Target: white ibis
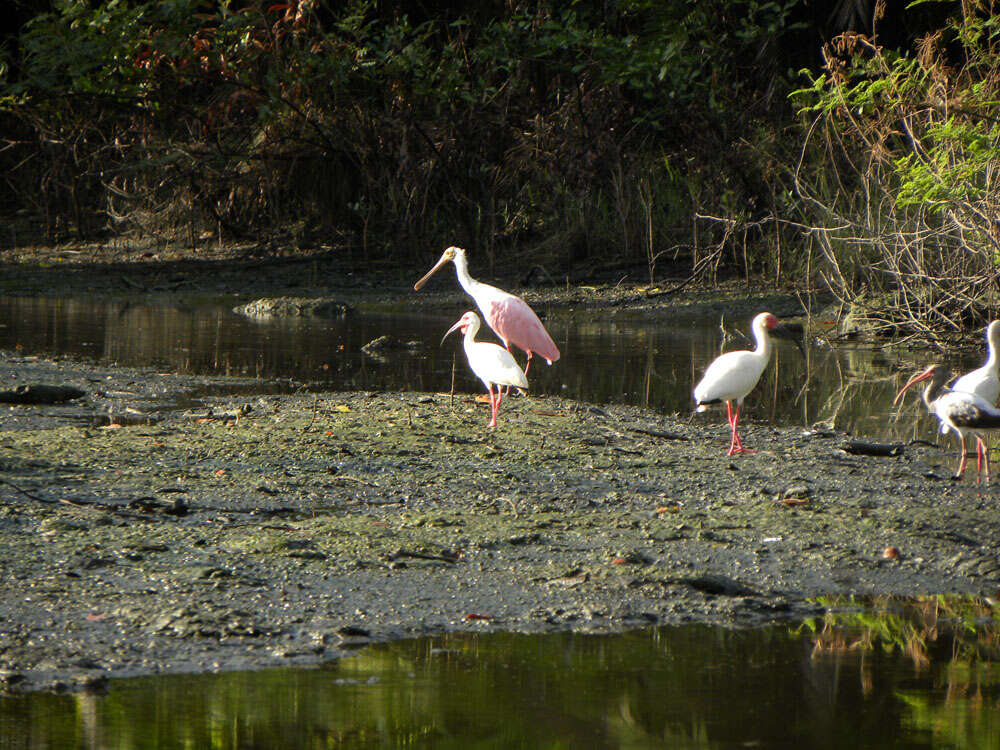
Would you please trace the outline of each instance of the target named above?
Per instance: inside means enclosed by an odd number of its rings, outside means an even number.
[[[984,365],[958,378],[950,387],[952,391],[962,391],[975,394],[991,404],[995,403],[1000,394],[1000,377],[997,372],[1000,367],[1000,320],[995,320],[990,323],[986,330],[988,358]]]
[[[930,381],[923,393],[923,400],[928,409],[940,421],[942,434],[952,430],[959,436],[961,457],[954,478],[960,478],[966,465],[965,434],[974,434],[979,439],[982,433],[1000,429],[1000,411],[978,395],[969,392],[952,390],[944,386],[953,374],[946,366],[938,364],[930,366],[910,379],[895,397],[893,404],[898,403],[907,389],[919,382]],[[984,469],[989,479],[988,457],[983,451],[977,451],[977,471]]]
[[[454,264],[460,285],[475,301],[488,325],[503,342],[509,352],[515,346],[527,352],[528,360],[524,372],[528,372],[534,352],[543,357],[550,365],[560,357],[560,352],[532,308],[521,298],[490,285],[474,280],[469,274],[465,249],[453,246],[447,248],[434,266],[419,280],[414,284],[414,290],[419,290],[435,272],[450,261]]]
[[[755,349],[734,351],[722,354],[711,362],[693,392],[698,411],[705,411],[709,405],[725,402],[727,407],[728,421],[732,431],[731,445],[727,454],[754,452],[743,447],[737,431],[740,408],[745,397],[755,387],[771,356],[771,334],[794,339],[792,332],[770,313],[764,312],[757,315],[752,322],[752,329],[756,344]],[[731,405],[736,400],[735,413]]]
[[[986,363],[982,366],[958,378],[950,387],[952,391],[963,391],[977,395],[990,404],[995,405],[1000,393],[1000,377],[998,377],[998,368],[1000,368],[1000,320],[995,320],[990,323],[986,330],[987,347],[988,355]],[[987,447],[981,438],[977,434],[977,465],[981,462],[981,458],[987,452]]]
[[[488,389],[491,408],[491,419],[487,427],[495,427],[499,408],[502,400],[500,385],[528,389],[528,382],[524,372],[520,369],[513,357],[507,350],[497,344],[475,341],[475,336],[480,328],[480,320],[476,312],[467,311],[445,334],[442,340],[458,328],[464,333],[464,347],[470,367]],[[493,385],[497,386],[495,395]]]

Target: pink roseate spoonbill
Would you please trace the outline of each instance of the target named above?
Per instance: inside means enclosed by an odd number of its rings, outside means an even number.
[[[775,335],[795,340],[795,335],[772,314],[763,311],[752,320],[752,329],[756,344],[755,349],[734,351],[722,354],[711,362],[693,392],[698,411],[704,411],[711,405],[726,402],[728,419],[732,434],[730,447],[727,455],[754,451],[743,448],[737,429],[740,408],[746,395],[753,390],[769,361],[772,349],[770,336]],[[735,399],[737,405],[734,411],[731,404]]]
[[[980,397],[991,405],[995,405],[1000,393],[1000,377],[997,372],[1000,367],[1000,320],[994,320],[987,326],[986,333],[988,355],[986,363],[982,366],[960,377],[950,386],[951,390],[972,393]],[[982,455],[986,454],[987,448],[982,438],[977,435],[977,466],[982,459]]]
[[[497,344],[474,341],[481,325],[479,316],[474,311],[467,311],[445,334],[442,340],[459,328],[464,334],[464,347],[470,367],[488,389],[491,408],[491,419],[487,427],[496,427],[497,414],[502,400],[500,386],[510,386],[524,389],[528,389],[528,382],[524,372],[520,368],[512,355],[505,349]],[[492,388],[496,385],[496,394]]]
[[[961,478],[966,462],[965,436],[972,433],[979,439],[982,433],[1000,430],[1000,410],[974,393],[949,389],[945,385],[953,375],[946,366],[938,364],[930,366],[910,379],[898,393],[894,400],[894,406],[909,388],[919,382],[930,381],[923,393],[923,400],[929,411],[940,421],[942,434],[952,430],[958,435],[960,443],[960,462],[953,478]],[[988,456],[983,451],[977,451],[977,471],[985,471],[988,480],[989,476]]]
[[[524,373],[528,372],[533,354],[538,354],[551,364],[559,359],[560,352],[534,311],[523,299],[493,286],[475,280],[469,275],[467,258],[464,249],[452,246],[447,248],[434,266],[419,280],[414,284],[414,290],[419,290],[433,274],[450,261],[454,264],[460,285],[475,301],[488,325],[503,342],[509,352],[514,346],[525,351],[528,358]]]

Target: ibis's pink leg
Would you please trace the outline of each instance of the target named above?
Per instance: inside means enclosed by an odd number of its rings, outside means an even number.
[[[982,462],[986,479],[989,480],[990,476],[989,466],[988,451],[989,449],[985,442],[977,435],[978,447],[982,454]]]
[[[743,448],[739,439],[737,426],[738,422],[740,406],[738,403],[736,409],[732,416],[732,420],[731,424],[732,430],[732,439],[730,449],[728,455],[732,455],[738,452],[742,452]]]
[[[499,385],[496,386],[497,393],[497,397],[495,406],[493,412],[492,424],[495,426],[501,402],[500,391],[501,390]]]
[[[736,438],[736,430],[733,418],[731,403],[730,401],[726,401],[727,409],[727,417],[728,423],[731,429],[731,443],[727,455],[731,455],[735,452]]]
[[[527,359],[526,364],[524,370],[525,375],[527,375],[529,369],[532,361],[532,352],[528,349],[527,355]]]
[[[959,465],[956,473],[953,477],[957,479],[960,478],[964,470],[966,462],[966,449],[964,435],[960,435],[960,454],[961,456]]]
[[[731,455],[734,453],[754,453],[754,450],[744,448],[739,437],[737,429],[741,404],[738,403],[732,418],[732,423],[733,437],[729,453],[726,455]]]
[[[490,400],[491,414],[491,420],[488,425],[489,429],[496,426],[497,406],[493,389],[492,384],[488,384],[488,391]]]

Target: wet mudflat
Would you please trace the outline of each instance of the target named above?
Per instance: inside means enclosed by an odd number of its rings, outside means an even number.
[[[186,312],[233,294],[301,295],[326,292],[355,305],[399,306],[442,321],[437,335],[469,304],[448,279],[447,292],[411,294],[409,271],[377,284],[308,259],[269,265],[222,262],[213,278],[202,265],[64,266],[57,257],[50,266],[7,268],[0,282],[5,294],[36,295],[37,307],[4,307],[5,353],[0,363],[7,384],[50,383],[86,390],[86,398],[58,405],[8,406],[0,419],[0,629],[0,677],[8,690],[105,688],[110,677],[315,665],[369,644],[443,633],[616,633],[658,625],[749,625],[798,621],[828,607],[812,597],[842,593],[995,595],[1000,579],[995,485],[952,481],[954,446],[926,444],[926,422],[905,426],[922,409],[912,400],[887,433],[881,413],[868,437],[904,442],[895,456],[845,454],[844,417],[890,399],[903,366],[868,356],[854,360],[811,355],[816,371],[837,372],[840,383],[824,392],[781,352],[753,398],[743,435],[756,454],[726,459],[728,431],[720,413],[688,420],[690,384],[699,364],[712,356],[718,339],[689,345],[683,361],[664,361],[664,345],[651,339],[638,357],[647,363],[636,381],[636,357],[612,345],[605,365],[573,361],[586,339],[561,316],[576,307],[615,321],[618,309],[692,324],[700,316],[745,318],[765,307],[783,316],[800,309],[792,297],[706,292],[665,300],[656,290],[567,288],[530,293],[532,302],[562,334],[564,362],[538,370],[536,394],[504,403],[498,430],[486,431],[487,407],[467,392],[479,387],[460,377],[455,397],[440,392],[450,380],[449,352],[415,355],[406,350],[340,363],[330,352],[358,348],[369,335],[345,327],[339,345],[315,344],[317,328],[282,321],[228,347],[225,315],[191,316]],[[102,338],[60,312],[104,298]],[[603,372],[631,405],[581,390]],[[291,376],[280,343],[301,341]],[[150,315],[148,306],[175,305],[183,316]],[[41,298],[44,294],[76,295],[65,304]],[[437,362],[428,372],[414,366],[429,357]],[[791,417],[780,403],[804,404]],[[405,382],[384,378],[395,369]]]
[[[210,395],[240,381],[162,377],[148,371],[31,361],[7,356],[5,369],[62,368],[61,381],[87,383],[114,410],[114,399],[155,390],[158,398],[198,387],[198,405],[188,410],[147,408],[118,427],[81,419],[80,405],[33,407],[33,420],[1,432],[0,543],[3,547],[0,666],[9,689],[98,687],[110,676],[316,664],[356,644],[451,631],[604,632],[678,623],[754,625],[815,614],[813,597],[841,593],[995,595],[1000,579],[996,485],[952,481],[953,446],[908,445],[901,455],[877,457],[846,454],[842,433],[747,422],[743,441],[758,453],[726,459],[727,428],[723,419],[689,421],[627,405],[596,406],[555,397],[517,397],[504,404],[499,429],[486,431],[487,407],[467,394],[365,392]]]

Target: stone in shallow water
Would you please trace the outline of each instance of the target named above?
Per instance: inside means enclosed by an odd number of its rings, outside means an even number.
[[[283,297],[279,298],[262,298],[240,306],[233,308],[234,312],[251,318],[266,319],[277,317],[307,317],[340,318],[346,317],[352,312],[352,308],[344,303],[332,298],[316,298]]]

